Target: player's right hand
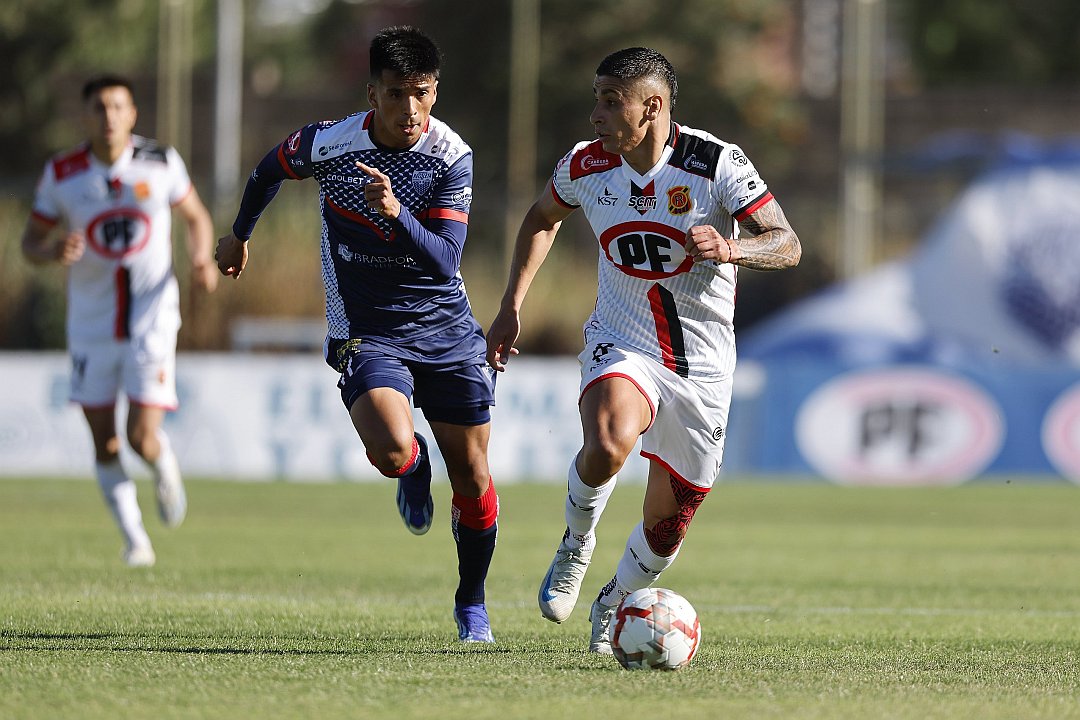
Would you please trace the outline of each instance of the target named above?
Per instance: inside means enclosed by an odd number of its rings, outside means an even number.
[[[80,232],[73,231],[68,233],[58,240],[55,246],[55,256],[58,263],[66,267],[72,265],[82,257],[85,251],[86,243],[85,236]]]
[[[487,362],[495,370],[501,372],[506,370],[506,365],[511,357],[520,353],[513,345],[520,333],[520,320],[517,312],[509,309],[502,309],[493,322],[487,334]]]
[[[246,266],[248,258],[247,243],[231,233],[219,239],[214,254],[218,269],[222,275],[238,279]]]

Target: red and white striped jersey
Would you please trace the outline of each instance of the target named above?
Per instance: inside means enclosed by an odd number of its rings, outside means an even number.
[[[708,260],[694,264],[683,248],[687,230],[696,225],[712,225],[723,237],[737,237],[737,223],[773,198],[768,188],[742,150],[707,133],[672,123],[669,141],[656,165],[641,176],[618,155],[604,152],[600,141],[580,143],[558,163],[553,179],[554,199],[567,208],[582,208],[599,242],[598,297],[595,309],[585,326],[586,340],[593,329],[611,335],[682,376],[712,381],[732,375],[736,358],[733,320],[737,267]]]
[[[70,230],[85,233],[86,251],[81,259],[69,268],[67,299],[67,330],[69,340],[123,339],[145,335],[152,326],[179,328],[179,294],[172,261],[171,210],[191,192],[192,184],[180,155],[173,149],[135,135],[119,160],[109,167],[97,159],[86,144],[54,157],[46,166],[36,191],[33,209],[34,216],[51,224],[63,222]]]

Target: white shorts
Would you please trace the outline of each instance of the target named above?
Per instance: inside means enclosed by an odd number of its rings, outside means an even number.
[[[176,359],[176,331],[170,328],[165,330],[156,329],[144,336],[128,340],[78,341],[69,344],[72,361],[70,400],[86,408],[105,408],[116,404],[118,393],[122,390],[132,404],[174,410],[178,405],[175,371]]]
[[[706,490],[711,488],[721,468],[732,388],[732,377],[714,382],[703,382],[682,377],[651,359],[635,351],[622,348],[617,340],[590,332],[589,342],[578,358],[581,365],[580,398],[590,386],[606,378],[621,377],[633,383],[650,404],[653,420],[642,435],[641,456],[660,464],[681,481]]]

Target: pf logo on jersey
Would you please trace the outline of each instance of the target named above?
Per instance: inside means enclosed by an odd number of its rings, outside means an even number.
[[[108,210],[94,218],[87,226],[86,235],[88,245],[97,253],[108,258],[118,258],[140,251],[150,239],[150,230],[151,224],[149,216],[134,208],[117,208]]]
[[[642,279],[656,280],[687,272],[691,269],[693,262],[684,249],[685,232],[660,223],[642,220],[615,224],[600,235],[599,242],[608,259],[625,274]]]

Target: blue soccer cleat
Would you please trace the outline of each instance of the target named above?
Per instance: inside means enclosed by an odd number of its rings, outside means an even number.
[[[454,618],[457,624],[459,639],[463,642],[493,643],[494,639],[484,603],[474,604],[456,605],[454,611]]]
[[[430,461],[428,455],[426,441],[420,434],[415,435],[419,450],[417,465],[409,475],[398,478],[397,493],[396,497],[399,513],[407,529],[415,535],[424,535],[431,527],[434,507],[430,487],[432,477]]]

